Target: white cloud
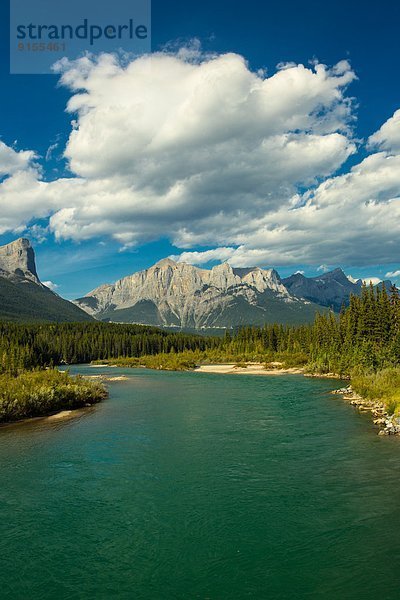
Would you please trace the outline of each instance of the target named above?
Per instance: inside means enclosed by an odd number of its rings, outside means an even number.
[[[376,277],[364,277],[366,278],[362,278],[362,281],[368,285],[371,283],[374,285],[375,285],[379,284],[382,280],[380,278]]]
[[[317,269],[318,272],[322,272],[325,273],[329,271],[329,266],[328,266],[324,264],[320,265]]]
[[[41,180],[40,170],[27,163],[25,170],[19,170],[3,180],[0,184],[0,234],[9,231],[21,231],[34,218],[46,218],[60,207],[67,199],[66,195],[59,192],[59,183],[48,184]]]
[[[179,262],[183,262],[196,265],[205,264],[211,261],[227,262],[234,267],[245,267],[259,265],[274,265],[273,254],[266,249],[250,248],[243,246],[237,248],[229,247],[220,247],[202,252],[200,251],[187,251],[177,255],[172,255],[169,257]]]
[[[60,286],[51,281],[46,281],[42,282],[44,285],[53,291],[56,291],[59,287]]]
[[[371,148],[376,146],[386,151],[400,153],[400,110],[397,110],[392,117],[387,120],[378,131],[369,138],[369,144]]]
[[[395,278],[400,277],[400,270],[396,270],[391,272],[390,271],[385,274],[385,277],[390,278]]]
[[[331,69],[319,64],[309,67],[286,63],[268,78],[263,72],[251,72],[243,57],[233,54],[208,57],[193,47],[189,52],[154,54],[123,64],[108,54],[95,59],[88,57],[72,63],[63,61],[61,83],[72,91],[68,109],[74,119],[65,153],[73,176],[48,183],[41,180],[40,171],[32,166],[35,155],[6,150],[9,177],[0,185],[0,232],[21,227],[33,218],[50,217],[49,228],[59,239],[81,240],[112,235],[124,248],[166,236],[181,250],[180,260],[202,264],[212,260],[227,260],[235,266],[297,264],[367,264],[393,262],[393,255],[400,252],[400,139],[399,111],[369,138],[370,154],[346,173],[334,175],[356,149],[351,130],[353,122],[352,103],[345,91],[355,76],[346,60]],[[191,251],[195,246],[213,247],[203,252]]]
[[[198,237],[203,245],[208,235],[213,237],[219,220],[246,221],[277,209],[296,191],[298,185],[310,185],[335,171],[356,149],[350,137],[351,102],[344,94],[345,87],[355,78],[347,62],[332,71],[320,64],[309,70],[300,64],[277,72],[269,78],[260,73],[251,72],[243,58],[233,54],[205,58],[198,54],[197,61],[186,62],[181,54],[177,56],[161,54],[141,58],[123,67],[112,57],[104,55],[94,62],[87,58],[63,65],[62,83],[74,92],[67,109],[78,116],[64,153],[76,177],[82,184],[73,202],[68,198],[63,208],[52,217],[49,225],[59,238],[81,239],[110,233],[125,245],[158,237],[161,229],[180,246],[185,247],[185,235]],[[53,188],[69,196],[64,183],[60,181]]]
[[[352,283],[356,284],[358,280],[359,282],[359,278],[354,278],[354,277],[350,275],[346,275],[348,280]]]
[[[17,151],[5,144],[4,142],[0,141],[0,178],[17,173],[18,171],[30,169],[36,156],[33,151]]]
[[[43,226],[36,224],[34,224],[29,226],[29,237],[34,240],[36,244],[40,244],[44,243],[47,239],[49,234],[48,227],[41,227]]]
[[[55,141],[51,144],[49,146],[46,152],[45,159],[47,161],[51,161],[49,160],[53,159],[56,154],[56,150],[60,147],[61,136],[59,133],[56,137]]]
[[[211,261],[226,261],[231,262],[230,260],[235,254],[235,248],[219,248],[202,252],[193,251],[195,252],[183,252],[178,255],[171,255],[170,258],[177,261],[195,265],[201,264],[205,264]]]

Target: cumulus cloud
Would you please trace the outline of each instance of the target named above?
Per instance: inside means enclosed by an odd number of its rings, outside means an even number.
[[[392,117],[387,120],[378,131],[369,138],[369,147],[377,147],[387,151],[400,153],[400,110],[397,110]]]
[[[55,211],[67,200],[55,191],[59,184],[50,185],[41,180],[41,175],[39,169],[26,162],[25,169],[17,170],[12,174],[6,177],[0,184],[0,234],[10,231],[21,232],[30,221],[35,218],[44,218],[48,217]]]
[[[0,178],[11,175],[23,170],[30,169],[36,156],[33,151],[16,151],[11,147],[6,145],[4,142],[0,141]]]
[[[235,253],[235,248],[219,248],[201,252],[196,251],[190,252],[183,252],[178,255],[171,255],[170,258],[179,262],[184,262],[190,264],[205,264],[212,261],[221,261],[221,262],[229,260],[230,263]]]
[[[184,246],[186,233],[205,242],[213,221],[232,219],[246,221],[277,209],[300,186],[309,186],[335,171],[356,150],[348,130],[351,117],[351,102],[343,92],[355,76],[347,62],[330,70],[321,64],[309,69],[300,64],[280,70],[270,77],[250,71],[244,59],[234,54],[186,60],[182,55],[156,54],[122,65],[113,56],[105,55],[96,60],[88,58],[72,63],[64,62],[60,81],[73,92],[67,109],[77,117],[64,154],[76,179],[80,179],[79,200],[65,206],[51,218],[50,226],[58,237],[80,239],[110,233],[125,244],[158,237],[161,225],[173,241]]]
[[[114,56],[86,57],[74,62],[63,61],[59,66],[61,84],[72,92],[67,108],[72,117],[72,130],[64,152],[72,176],[46,183],[31,165],[33,157],[27,157],[22,171],[8,166],[10,175],[0,186],[0,232],[22,226],[34,218],[49,217],[49,229],[60,239],[81,240],[111,236],[126,247],[167,236],[181,251],[178,259],[202,265],[212,260],[228,260],[233,266],[296,264],[393,262],[393,254],[400,251],[400,110],[368,139],[369,155],[342,175],[336,172],[357,149],[351,129],[354,124],[353,103],[346,90],[356,76],[346,60],[330,68],[317,63],[310,67],[286,62],[269,77],[262,71],[252,72],[243,57],[233,54],[206,56],[197,48],[186,51],[154,54],[123,63]],[[198,245],[213,249],[193,251]]]
[[[255,219],[250,218],[245,224],[231,219],[231,236],[226,228],[226,224],[216,218],[210,228],[214,233],[214,241],[239,245],[233,256],[240,255],[241,266],[249,266],[257,255],[266,263],[277,265],[303,263],[317,264],[323,259],[332,264],[367,264],[390,263],[400,254],[400,153],[380,151],[371,154],[344,174],[327,178],[321,183],[302,194],[296,194],[282,203],[280,207]],[[191,238],[189,231],[184,231],[179,242],[187,246]],[[201,243],[201,238],[192,235],[193,243]],[[211,235],[206,242],[211,243]]]
[[[390,271],[385,274],[385,277],[392,278],[396,278],[400,277],[400,270],[396,270],[394,271]]]
[[[206,264],[212,261],[227,262],[235,267],[245,267],[259,265],[266,265],[277,264],[276,256],[274,252],[267,249],[259,248],[249,248],[244,245],[236,248],[232,247],[219,247],[211,250],[203,251],[184,251],[179,254],[169,256],[175,261],[196,265]]]

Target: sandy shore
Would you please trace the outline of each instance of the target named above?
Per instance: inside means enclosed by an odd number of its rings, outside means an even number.
[[[218,364],[202,365],[194,369],[194,372],[201,373],[228,374],[260,375],[273,375],[296,374],[304,374],[303,370],[299,368],[282,368],[277,366],[273,368],[266,369],[262,363],[249,363],[247,367],[239,367],[232,364]]]
[[[67,421],[81,417],[87,414],[93,409],[95,405],[91,405],[89,406],[83,407],[71,410],[62,410],[54,414],[33,417],[29,417],[16,421],[4,422],[0,423],[0,429],[13,428],[25,427],[50,424]]]
[[[49,421],[61,420],[75,416],[78,416],[82,409],[79,409],[75,410],[64,410],[49,416],[45,417],[43,417],[43,419],[47,419]]]
[[[124,381],[129,379],[128,377],[124,375],[118,376],[96,375],[84,375],[83,377],[84,379],[93,380],[98,380],[102,382]]]

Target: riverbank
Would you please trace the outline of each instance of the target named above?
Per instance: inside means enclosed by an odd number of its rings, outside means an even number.
[[[349,386],[333,391],[332,394],[340,395],[344,401],[346,401],[360,412],[366,413],[370,413],[373,420],[374,425],[378,426],[379,430],[378,435],[400,435],[400,417],[395,414],[389,414],[386,404],[380,400],[364,398],[354,390],[350,384]]]

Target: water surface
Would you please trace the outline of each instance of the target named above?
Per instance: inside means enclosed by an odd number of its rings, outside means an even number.
[[[328,394],[338,382],[291,376],[268,377],[157,372],[153,371],[79,367],[76,372],[126,374],[130,380],[110,384],[110,399],[73,420],[49,423],[36,421],[0,429],[0,598],[5,599],[124,599],[142,600],[197,599],[227,600],[242,599],[398,599],[400,595],[400,439],[378,437],[368,416],[361,415],[339,398]]]

